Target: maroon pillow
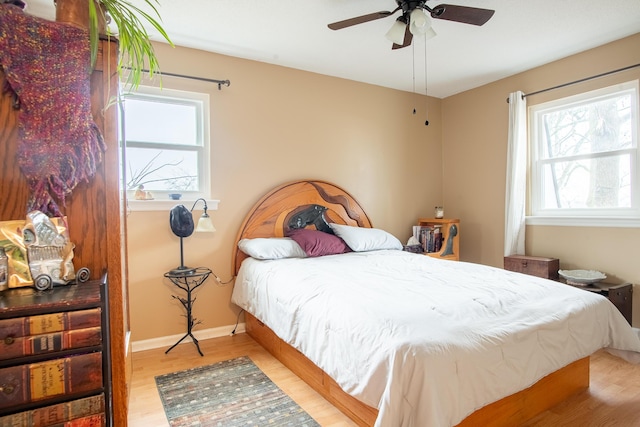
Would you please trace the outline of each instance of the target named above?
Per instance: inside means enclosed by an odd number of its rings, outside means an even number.
[[[351,252],[351,250],[342,239],[334,235],[316,230],[312,229],[294,229],[289,231],[285,234],[299,244],[308,257],[314,257]]]

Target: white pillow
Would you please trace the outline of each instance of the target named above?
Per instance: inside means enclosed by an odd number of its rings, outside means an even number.
[[[306,257],[306,253],[293,239],[286,237],[275,237],[271,238],[264,238],[242,239],[237,243],[240,250],[251,257],[262,260],[289,258],[302,258]]]
[[[397,250],[402,250],[403,246],[401,242],[396,237],[381,229],[358,227],[332,223],[331,222],[330,226],[336,235],[344,240],[346,244],[350,247],[352,251],[357,252],[388,249]]]

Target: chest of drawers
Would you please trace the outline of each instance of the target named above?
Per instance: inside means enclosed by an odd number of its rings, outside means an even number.
[[[104,305],[106,285],[99,281],[91,281],[86,283],[56,287],[52,290],[38,291],[32,288],[11,289],[0,294],[0,426],[26,425],[43,427],[63,424],[67,421],[76,420],[90,426],[109,426],[109,365],[107,332],[107,313]]]
[[[632,317],[633,285],[630,283],[614,284],[603,282],[598,282],[598,283],[581,286],[576,286],[578,288],[600,294],[608,298],[612,303],[621,313],[630,325],[632,324]]]

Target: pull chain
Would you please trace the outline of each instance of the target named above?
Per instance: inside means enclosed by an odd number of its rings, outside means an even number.
[[[428,88],[427,59],[427,40],[425,35],[425,44],[424,64],[425,86],[425,105],[426,103],[425,110],[425,126],[429,126],[428,113],[428,91],[427,86]]]
[[[415,74],[415,43],[412,43],[411,48],[412,46],[412,81],[413,85],[412,87],[412,91],[415,95],[416,91]],[[417,112],[417,111],[414,105],[413,112],[414,116]]]

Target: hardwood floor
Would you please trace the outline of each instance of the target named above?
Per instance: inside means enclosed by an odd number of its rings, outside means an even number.
[[[164,354],[165,348],[133,353],[133,373],[131,383],[131,396],[129,406],[129,427],[169,427],[155,383],[155,376],[230,359],[244,355],[249,356],[252,360],[264,373],[322,426],[340,427],[345,426],[352,427],[356,425],[279,362],[245,333],[232,336],[199,341],[204,357],[199,356],[194,344],[190,342],[179,345],[166,355]]]
[[[201,341],[200,345],[205,357],[200,357],[193,343],[182,343],[165,356],[165,348],[133,353],[133,373],[131,381],[131,394],[128,419],[130,427],[169,427],[156,387],[154,377],[161,374],[177,371],[246,355],[286,393],[290,396],[323,427],[356,426],[349,419],[315,392],[248,336],[244,334]],[[630,364],[602,350],[591,357],[591,380],[590,389],[549,410],[527,423],[525,427],[603,427],[608,426],[631,427],[640,426],[640,366]]]

